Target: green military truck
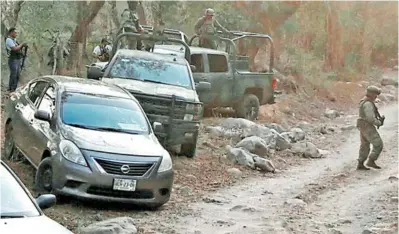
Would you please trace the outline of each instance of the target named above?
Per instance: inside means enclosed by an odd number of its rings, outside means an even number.
[[[207,90],[197,90],[200,101],[204,103],[205,112],[206,111],[216,107],[232,107],[236,112],[237,117],[255,120],[258,116],[260,105],[271,104],[275,103],[275,99],[277,82],[274,77],[273,66],[273,42],[270,36],[262,34],[233,31],[234,38],[232,39],[218,37],[218,40],[225,43],[225,50],[223,51],[192,46],[194,40],[197,36],[192,37],[189,41],[190,48],[190,64],[195,66],[196,68],[193,72],[194,81],[197,83],[202,82],[210,82],[211,88]],[[245,38],[263,40],[270,44],[270,58],[269,69],[262,72],[250,72],[249,67],[248,56],[237,56],[236,42]],[[156,45],[153,52],[180,56],[185,56],[185,48],[178,45]]]
[[[88,66],[88,78],[93,79],[100,79],[104,82],[115,84],[131,92],[140,103],[148,118],[152,125],[161,123],[163,126],[153,126],[155,134],[162,144],[167,148],[170,146],[180,145],[182,154],[188,157],[194,157],[196,152],[196,147],[199,131],[200,121],[203,115],[203,105],[200,101],[196,91],[206,90],[211,88],[209,82],[203,82],[195,83],[192,75],[191,68],[189,64],[190,58],[190,50],[188,45],[182,40],[148,34],[126,33],[122,33],[115,39],[110,62],[94,63]],[[120,49],[117,48],[123,37],[132,37],[136,40],[182,44],[187,54],[183,58],[174,56],[154,53],[140,50]]]

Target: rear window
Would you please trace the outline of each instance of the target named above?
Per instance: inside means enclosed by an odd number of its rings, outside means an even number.
[[[222,73],[228,72],[228,66],[227,59],[225,55],[222,55],[208,54],[209,66],[210,72],[216,72],[214,73],[220,72],[224,72]]]
[[[107,96],[101,96],[89,94],[70,92],[64,92],[62,96],[61,117],[64,124],[76,127],[86,128],[95,130],[98,129],[112,129],[127,133],[138,134],[144,134],[149,133],[149,126],[144,114],[137,103],[133,100]]]

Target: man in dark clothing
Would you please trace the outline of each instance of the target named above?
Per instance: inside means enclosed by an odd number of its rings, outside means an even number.
[[[10,28],[8,32],[8,36],[6,40],[6,47],[8,58],[8,63],[10,70],[10,72],[9,87],[7,91],[12,92],[16,90],[20,77],[22,59],[23,57],[22,48],[27,47],[27,43],[23,43],[21,44],[17,43],[16,38],[17,35],[16,28]]]

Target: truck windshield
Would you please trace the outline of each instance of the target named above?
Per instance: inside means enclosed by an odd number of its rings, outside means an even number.
[[[114,78],[135,79],[150,82],[159,83],[176,86],[179,86],[192,89],[192,86],[188,68],[186,65],[168,62],[164,61],[154,60],[132,57],[121,57],[117,57],[110,71],[110,76]]]

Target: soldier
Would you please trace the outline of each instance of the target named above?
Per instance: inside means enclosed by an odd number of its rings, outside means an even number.
[[[384,124],[385,117],[380,115],[377,108],[374,103],[378,95],[380,95],[381,91],[378,87],[374,86],[368,86],[367,89],[365,98],[362,99],[360,103],[359,113],[359,117],[357,121],[357,127],[360,132],[361,146],[360,144],[358,163],[357,170],[368,170],[370,169],[364,166],[364,163],[368,157],[368,160],[365,166],[371,167],[377,169],[382,169],[375,162],[378,158],[381,152],[383,147],[383,143],[381,138],[376,129]],[[372,144],[373,148],[370,154],[370,143]]]
[[[211,38],[217,35],[216,27],[222,31],[226,34],[231,34],[229,31],[222,26],[220,24],[217,20],[213,18],[214,16],[214,10],[209,8],[210,9],[206,9],[204,16],[198,19],[195,25],[194,29],[196,33],[199,37],[199,46],[207,48],[216,49],[217,45],[214,38]]]
[[[8,36],[5,44],[8,57],[8,63],[10,71],[9,86],[7,91],[12,92],[16,90],[20,77],[21,68],[23,55],[22,50],[22,48],[27,47],[27,43],[23,43],[21,44],[17,43],[16,38],[17,35],[16,28],[10,28],[8,31]]]
[[[95,47],[93,51],[93,56],[96,60],[97,58],[97,62],[105,62],[109,61],[110,57],[110,53],[112,49],[112,48],[108,43],[108,42],[104,37],[101,41],[101,44]]]

